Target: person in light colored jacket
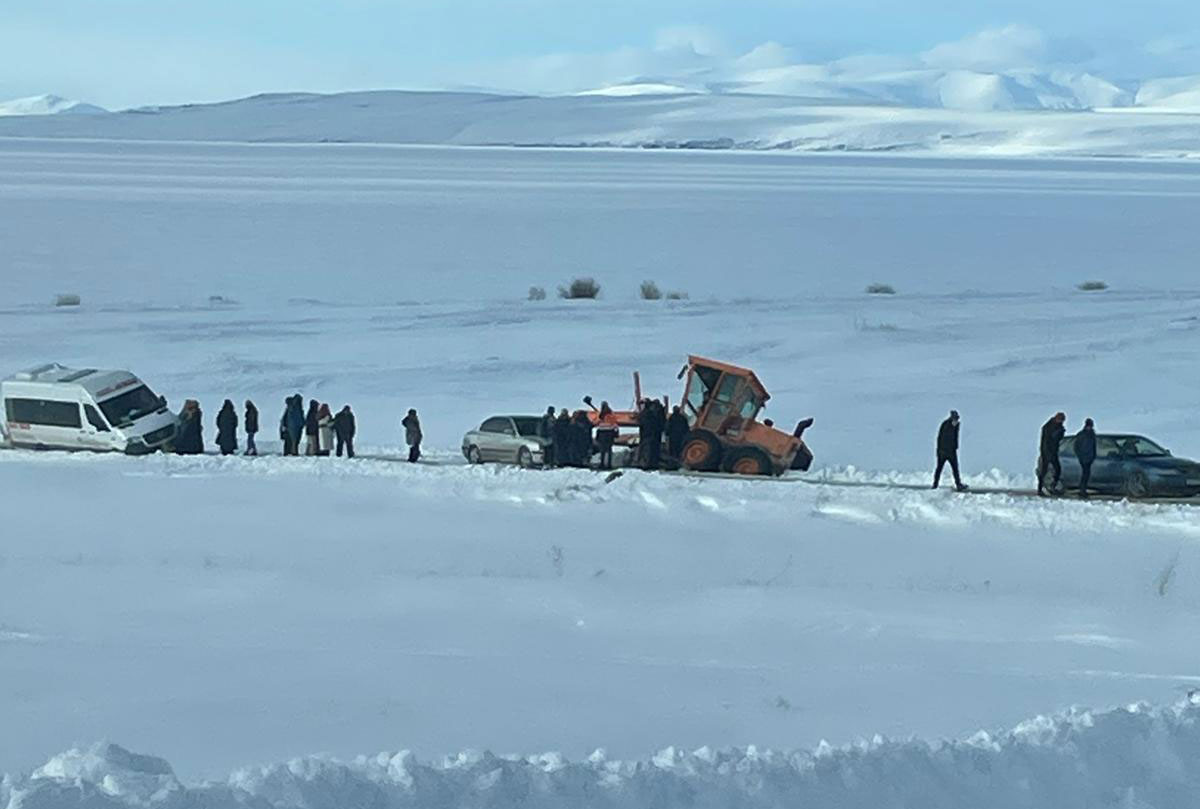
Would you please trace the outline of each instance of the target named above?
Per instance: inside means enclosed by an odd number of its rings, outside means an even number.
[[[333,447],[334,433],[333,424],[334,420],[330,407],[327,403],[322,403],[318,411],[318,434],[319,440],[318,455],[326,457],[331,455]]]

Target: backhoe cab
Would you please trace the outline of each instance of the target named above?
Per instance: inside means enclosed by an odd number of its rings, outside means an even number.
[[[698,471],[720,471],[748,475],[779,475],[790,469],[808,470],[813,457],[800,436],[812,419],[801,422],[793,435],[777,429],[769,423],[761,423],[756,419],[770,396],[752,370],[696,356],[689,356],[688,363],[680,372],[679,378],[686,378],[682,407],[691,427],[683,445],[680,461],[684,467]]]

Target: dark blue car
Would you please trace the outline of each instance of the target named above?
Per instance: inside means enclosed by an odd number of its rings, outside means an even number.
[[[1092,468],[1089,491],[1139,498],[1160,496],[1187,497],[1200,495],[1200,463],[1172,456],[1170,452],[1144,436],[1124,434],[1097,434],[1097,456]],[[1060,460],[1062,468],[1062,488],[1072,491],[1078,489],[1082,469],[1075,455],[1074,444],[1075,436],[1069,435],[1060,444]]]

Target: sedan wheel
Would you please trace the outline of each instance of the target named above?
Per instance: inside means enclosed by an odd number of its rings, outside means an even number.
[[[467,454],[467,459],[470,464],[477,465],[483,462],[479,449],[475,446],[469,446]]]
[[[1147,498],[1150,494],[1150,490],[1148,481],[1144,472],[1138,471],[1132,471],[1126,479],[1124,486],[1124,492],[1128,497],[1136,499]]]
[[[517,462],[518,466],[524,469],[528,469],[533,467],[533,460],[531,451],[527,447],[523,447],[518,451]]]

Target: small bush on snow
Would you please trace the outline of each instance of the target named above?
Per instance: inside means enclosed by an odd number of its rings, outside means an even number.
[[[1103,291],[1108,289],[1108,285],[1106,282],[1098,280],[1090,280],[1081,283],[1077,286],[1078,290],[1086,292]]]
[[[573,279],[567,287],[559,286],[558,291],[559,297],[565,299],[594,299],[598,297],[600,291],[600,287],[591,277],[584,277]]]
[[[61,307],[72,306],[79,306],[81,302],[81,297],[77,294],[69,293],[57,294],[55,300],[55,306]]]
[[[665,296],[667,300],[687,300],[689,297],[688,293],[680,291],[669,291]]]
[[[644,300],[660,300],[663,295],[656,283],[652,281],[648,280],[642,282],[640,286],[640,297]]]
[[[536,286],[530,286],[528,293],[528,301],[539,301],[547,299],[546,292],[544,288]]]
[[[891,285],[880,283],[873,283],[867,286],[866,291],[869,294],[884,295],[892,295],[896,294],[896,290]]]

